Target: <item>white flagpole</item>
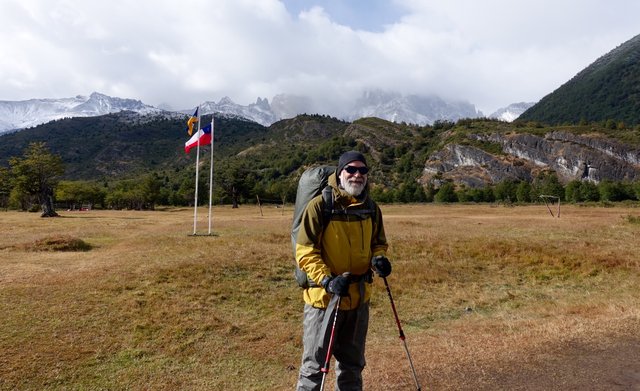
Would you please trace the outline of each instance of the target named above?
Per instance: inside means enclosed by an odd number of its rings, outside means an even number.
[[[210,159],[210,170],[209,193],[209,202],[208,231],[209,236],[211,233],[212,217],[211,219],[212,211],[212,201],[213,179],[213,152],[215,135],[214,128],[214,114],[212,114],[211,123],[211,139],[210,152],[211,150]]]
[[[193,235],[196,235],[197,214],[198,200],[198,188],[199,166],[199,162],[200,140],[200,111],[198,105],[197,112],[198,110],[197,125],[197,130],[196,134],[198,135],[197,146],[196,159],[195,182],[195,190],[194,211],[194,218]]]

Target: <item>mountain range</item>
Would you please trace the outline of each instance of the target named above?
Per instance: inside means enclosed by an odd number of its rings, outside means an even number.
[[[27,128],[59,119],[75,117],[92,117],[122,111],[133,111],[143,115],[159,113],[163,111],[138,100],[117,98],[94,92],[88,97],[79,95],[71,98],[53,99],[33,99],[22,101],[0,101],[0,133]]]
[[[473,189],[508,181],[533,182],[554,172],[561,184],[577,181],[595,184],[605,181],[629,182],[640,181],[640,67],[640,38],[636,37],[599,59],[560,88],[537,103],[517,103],[491,114],[499,120],[483,118],[472,104],[446,101],[433,96],[403,96],[397,93],[370,91],[354,102],[343,117],[316,114],[294,115],[314,107],[310,98],[281,94],[269,101],[262,98],[247,106],[238,105],[229,98],[201,104],[201,115],[216,112],[215,151],[216,182],[229,193],[241,189],[242,196],[250,198],[259,193],[274,196],[283,192],[295,192],[295,180],[303,168],[313,164],[332,164],[344,150],[357,149],[366,152],[373,168],[371,178],[380,197],[391,191],[408,194],[405,200],[418,200],[417,185],[427,189],[451,182],[461,188]],[[45,142],[52,152],[61,156],[66,166],[65,179],[108,181],[130,178],[153,172],[174,190],[191,181],[194,156],[184,153],[186,116],[194,109],[176,112],[160,110],[136,100],[115,98],[94,92],[90,96],[56,100],[32,100],[21,102],[0,102],[0,116],[8,125],[4,129],[26,128],[0,135],[0,166],[7,167],[10,157],[19,155],[33,141]],[[629,126],[609,126],[609,119],[626,122]],[[507,122],[523,111],[517,121]],[[588,112],[577,111],[582,107],[590,107]]]
[[[89,97],[79,95],[71,98],[53,99],[33,99],[22,101],[0,101],[0,133],[27,128],[63,118],[82,117],[91,117],[123,111],[131,111],[142,115],[161,114],[169,117],[191,115],[194,109],[187,109],[174,112],[161,109],[145,104],[138,100],[112,97],[94,91]],[[437,121],[456,121],[462,118],[476,118],[484,116],[473,104],[462,101],[447,101],[436,96],[404,95],[398,93],[379,90],[372,90],[366,92],[342,113],[322,113],[347,121],[352,121],[365,117],[375,117],[398,123],[405,123],[421,125],[433,124]],[[282,119],[292,118],[300,114],[317,114],[312,101],[309,97],[287,94],[280,94],[273,97],[271,104],[266,98],[257,98],[256,102],[248,105],[237,104],[230,97],[223,97],[219,102],[207,101],[200,105],[201,115],[216,113],[243,118],[265,126],[269,126]],[[524,103],[518,103],[498,111],[490,117],[511,121],[523,111]]]
[[[610,120],[631,125],[640,124],[640,36],[639,34],[598,59],[588,67],[537,103],[529,102],[514,103],[491,114],[487,117],[509,122],[517,119],[552,124],[561,124]],[[346,121],[354,121],[360,118],[375,117],[393,122],[420,125],[431,125],[439,121],[455,121],[465,118],[480,118],[486,116],[470,103],[463,101],[447,101],[435,95],[403,95],[393,91],[371,90],[365,92],[348,107],[343,108],[340,113],[320,112],[309,97],[287,94],[280,94],[273,97],[271,103],[265,98],[257,98],[256,102],[245,106],[234,102],[228,97],[223,97],[219,102],[207,101],[201,104],[201,114],[217,113],[243,118],[267,127],[280,120],[294,117],[300,114],[319,114],[328,115]],[[192,113],[194,108],[176,111],[168,111],[145,104],[138,100],[112,97],[94,91],[90,96],[56,99],[33,99],[22,101],[0,101],[0,133],[23,129],[63,118],[96,116],[123,111],[131,111],[142,115],[159,114],[168,117],[183,117]]]
[[[633,129],[615,130],[595,125],[543,126],[535,122],[510,123],[492,119],[468,119],[425,126],[396,123],[372,117],[349,122],[322,115],[302,115],[276,122],[268,127],[235,116],[219,115],[215,117],[215,184],[224,195],[237,192],[245,199],[254,199],[256,194],[272,198],[286,193],[290,200],[295,196],[295,182],[304,168],[316,164],[334,164],[342,152],[351,149],[364,151],[372,169],[371,179],[378,197],[389,200],[384,194],[406,194],[398,200],[420,200],[419,189],[438,188],[449,181],[462,189],[476,189],[504,182],[533,182],[553,171],[562,184],[578,181],[596,184],[604,181],[631,182],[640,180],[640,138]],[[144,175],[152,173],[174,191],[192,183],[195,153],[185,154],[183,146],[187,138],[184,117],[173,118],[158,114],[143,116],[130,112],[120,112],[96,117],[66,118],[20,131],[0,135],[0,167],[8,167],[11,157],[18,156],[33,142],[44,142],[53,153],[61,157],[65,165],[64,179],[92,181],[103,184],[126,179],[138,180]]]

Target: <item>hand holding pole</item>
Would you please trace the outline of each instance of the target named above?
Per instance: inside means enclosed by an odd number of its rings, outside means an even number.
[[[320,391],[324,391],[324,385],[327,374],[329,370],[332,353],[332,347],[333,349],[337,321],[339,308],[340,307],[341,297],[339,293],[334,293],[334,299],[337,295],[336,303],[334,307],[334,315],[333,322],[331,330],[330,338],[326,356],[325,362],[321,370],[322,374],[323,372]],[[344,272],[341,276],[345,278],[348,278],[350,274],[349,272]],[[348,284],[347,287],[348,290]]]

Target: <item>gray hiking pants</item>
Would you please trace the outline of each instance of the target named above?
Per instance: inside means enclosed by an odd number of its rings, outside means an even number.
[[[362,376],[362,371],[365,365],[365,345],[369,316],[369,303],[363,303],[358,309],[346,311],[339,311],[335,330],[333,352],[336,362],[335,366],[336,380],[335,390],[344,391],[359,391],[363,389]],[[304,348],[297,386],[297,391],[311,391],[320,390],[322,379],[321,369],[324,365],[330,338],[333,321],[333,308],[319,309],[305,304],[303,326],[304,330],[303,337]],[[328,322],[323,322],[326,315],[332,318]],[[323,323],[327,324],[326,331],[323,327]]]

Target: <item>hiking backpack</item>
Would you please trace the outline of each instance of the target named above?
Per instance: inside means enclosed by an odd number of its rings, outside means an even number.
[[[296,249],[297,235],[301,226],[302,216],[309,202],[318,195],[322,194],[323,198],[323,207],[322,211],[324,228],[327,226],[333,216],[349,214],[357,215],[362,218],[371,217],[374,224],[376,220],[375,215],[377,209],[372,200],[368,197],[369,208],[364,210],[337,210],[333,208],[333,196],[332,189],[328,184],[328,177],[335,172],[337,166],[319,166],[310,168],[304,171],[299,181],[296,196],[291,234],[291,238],[293,254],[293,260],[295,267],[295,277],[296,281],[301,288],[316,287],[315,282],[309,279],[306,273],[300,269],[296,260]]]

